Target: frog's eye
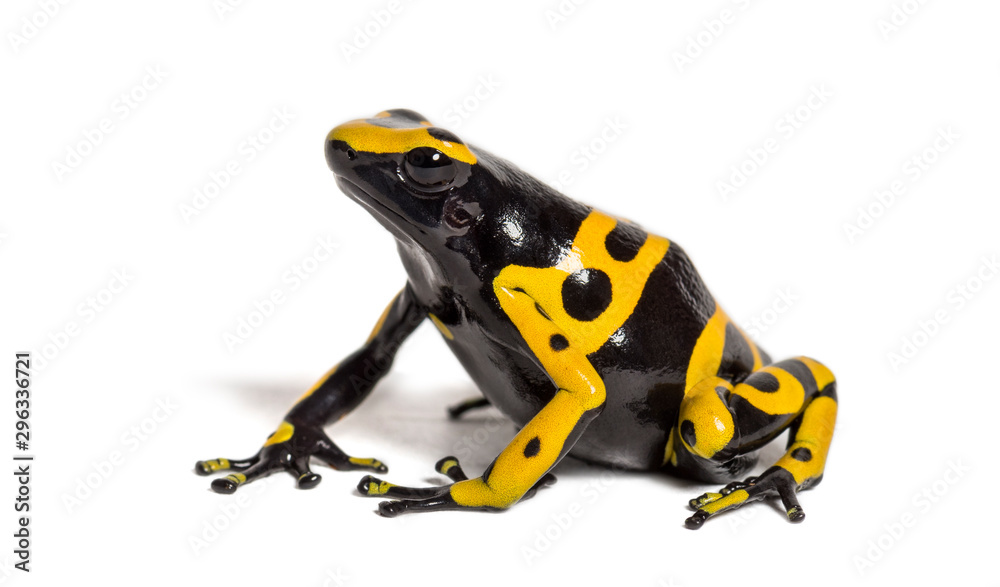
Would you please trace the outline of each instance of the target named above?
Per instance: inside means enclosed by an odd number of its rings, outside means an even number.
[[[457,167],[453,160],[445,154],[431,147],[418,147],[407,152],[403,165],[403,170],[407,178],[416,184],[418,188],[424,191],[434,192],[441,191],[449,187],[457,175],[458,171]]]

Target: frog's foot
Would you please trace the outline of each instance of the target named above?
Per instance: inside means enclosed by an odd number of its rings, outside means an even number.
[[[796,493],[818,484],[822,478],[836,420],[837,406],[836,384],[832,371],[809,357],[797,357],[763,367],[739,383],[733,384],[718,377],[707,378],[688,390],[682,403],[678,438],[686,450],[725,469],[759,447],[761,439],[768,440],[787,428],[791,434],[785,454],[759,477],[731,483],[716,493],[707,493],[689,502],[695,514],[686,520],[686,527],[696,530],[710,517],[748,503],[776,496],[781,499],[790,522],[801,522],[805,516]]]
[[[368,470],[384,473],[388,468],[377,459],[349,457],[334,444],[320,428],[303,425],[297,427],[284,421],[267,440],[262,448],[253,457],[238,460],[221,458],[196,462],[195,472],[200,475],[208,475],[221,471],[235,471],[213,481],[211,487],[216,493],[231,494],[242,485],[266,476],[278,470],[285,470],[296,477],[298,489],[311,489],[320,483],[321,476],[311,471],[309,465],[311,457],[315,457],[336,470]]]
[[[362,495],[372,497],[388,497],[399,498],[399,501],[384,501],[379,504],[379,514],[386,517],[393,517],[408,511],[428,511],[458,509],[469,509],[470,505],[461,505],[451,497],[452,489],[461,483],[467,486],[481,483],[481,479],[470,480],[463,470],[456,457],[450,456],[437,461],[435,471],[450,478],[454,483],[450,485],[421,488],[414,488],[398,486],[369,475],[362,478],[358,485],[358,490]],[[519,500],[523,500],[533,497],[539,489],[556,483],[556,477],[550,473],[545,473]],[[504,509],[483,504],[470,509],[495,510]]]
[[[475,398],[472,398],[451,406],[447,409],[450,419],[458,419],[465,413],[472,410],[488,406],[490,405],[490,401],[483,397],[479,397]]]
[[[777,496],[781,499],[790,522],[798,523],[804,520],[805,514],[798,501],[796,494],[799,489],[791,472],[776,464],[758,477],[751,477],[742,482],[734,482],[727,485],[717,493],[706,493],[690,501],[689,506],[696,512],[684,522],[688,529],[697,529],[710,517],[731,509],[770,497]]]

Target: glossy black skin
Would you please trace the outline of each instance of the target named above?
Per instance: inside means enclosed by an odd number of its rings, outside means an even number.
[[[405,176],[403,153],[376,154],[349,150],[343,142],[327,141],[326,159],[342,190],[363,206],[397,238],[399,253],[417,301],[445,324],[455,338],[447,343],[487,399],[521,427],[553,397],[555,387],[497,301],[492,284],[498,273],[509,264],[544,268],[556,265],[572,244],[576,232],[591,209],[560,194],[505,161],[477,148],[469,147],[478,160],[474,166],[455,160],[459,174],[449,190],[427,194]],[[607,401],[602,413],[588,426],[569,454],[588,461],[627,469],[648,470],[662,469],[668,435],[677,421],[689,361],[696,341],[715,308],[715,302],[682,249],[674,243],[651,275],[639,303],[616,337],[588,357],[606,385]],[[679,449],[676,473],[706,480],[728,480],[753,465],[754,456],[745,455],[723,463],[696,458]],[[753,371],[752,350],[735,342],[726,347],[720,375],[738,383]],[[646,237],[643,229],[621,220],[612,235],[621,249],[639,249]]]

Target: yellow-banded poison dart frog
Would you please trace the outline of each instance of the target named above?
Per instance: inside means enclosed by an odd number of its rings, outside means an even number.
[[[232,471],[211,484],[215,491],[229,494],[243,484],[281,469],[296,475],[299,488],[311,488],[321,480],[308,466],[313,456],[337,470],[387,471],[380,460],[347,456],[322,430],[357,406],[389,368],[399,344],[426,318],[435,325],[485,397],[451,408],[454,417],[476,406],[493,404],[521,429],[481,476],[469,479],[453,456],[438,461],[436,470],[454,482],[439,487],[409,488],[365,476],[357,487],[363,495],[394,498],[379,505],[381,515],[440,510],[504,510],[555,480],[549,471],[567,454],[595,463],[636,470],[655,470],[720,484],[741,478],[756,463],[756,451],[787,429],[791,432],[786,453],[766,471],[690,501],[689,528],[697,528],[714,514],[777,495],[792,522],[804,518],[796,493],[821,481],[837,412],[835,377],[827,367],[805,356],[774,362],[727,316],[705,286],[685,252],[677,244],[570,199],[499,158],[470,145],[411,110],[397,109],[335,127],[327,137],[324,154],[341,190],[363,207],[394,236],[409,280],[384,311],[364,344],[330,371],[300,398],[257,454],[245,460],[216,459],[197,463],[196,472]]]

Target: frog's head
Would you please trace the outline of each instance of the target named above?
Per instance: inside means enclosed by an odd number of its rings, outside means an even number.
[[[410,110],[398,109],[381,112],[371,119],[354,120],[336,127],[328,134],[325,147],[326,159],[342,190],[363,206],[398,238],[430,247],[451,235],[466,231],[479,215],[480,209],[469,195],[475,191],[468,186],[478,159],[471,149],[451,132],[431,125],[424,117]]]
[[[410,110],[397,109],[383,112],[370,119],[354,120],[334,128],[327,137],[325,148],[327,161],[343,191],[364,207],[402,243],[420,247],[441,264],[470,269],[484,276],[525,255],[546,258],[534,262],[543,265],[549,262],[547,249],[541,241],[547,237],[558,236],[559,227],[537,225],[540,221],[554,213],[553,208],[563,211],[577,205],[509,163],[482,150],[468,145],[450,131],[433,126],[422,116]],[[565,222],[566,230],[572,230],[573,222]]]

